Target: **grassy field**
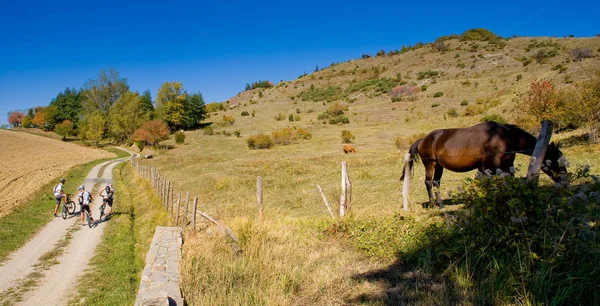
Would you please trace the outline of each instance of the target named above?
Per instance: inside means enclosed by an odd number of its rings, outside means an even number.
[[[411,212],[402,211],[401,184],[399,180],[403,166],[403,154],[417,137],[434,129],[467,126],[480,122],[484,115],[499,114],[512,123],[520,121],[522,94],[531,80],[543,78],[565,87],[570,80],[586,79],[586,71],[600,67],[597,57],[578,62],[570,61],[568,51],[577,47],[600,48],[600,37],[585,39],[536,38],[549,45],[559,44],[560,52],[554,57],[524,65],[521,58],[534,56],[541,47],[528,48],[534,42],[529,38],[510,39],[502,51],[483,42],[449,41],[453,50],[440,54],[429,46],[403,54],[340,63],[290,82],[283,82],[271,89],[246,91],[229,100],[229,110],[212,113],[207,121],[215,134],[209,135],[203,131],[186,132],[186,142],[180,145],[168,141],[170,149],[144,162],[156,166],[174,185],[175,193],[188,191],[199,198],[199,209],[228,225],[239,237],[243,253],[238,255],[206,224],[200,224],[198,233],[186,235],[182,275],[184,296],[191,305],[255,305],[420,304],[535,303],[536,299],[520,288],[511,294],[493,292],[481,299],[474,292],[473,273],[453,263],[447,250],[432,253],[448,234],[448,223],[464,210],[461,202],[451,202],[443,209],[423,209],[421,204],[426,201],[423,166],[417,163],[411,182]],[[338,100],[348,107],[349,124],[332,125],[316,117],[334,103],[324,100],[303,101],[298,95],[313,87],[339,86],[344,90],[372,78],[396,78],[398,73],[411,84],[429,86],[412,101],[392,102],[387,94],[368,89],[351,92]],[[578,143],[584,129],[552,136],[566,144],[562,149],[574,169],[589,164],[597,174],[599,144]],[[248,150],[247,136],[278,131],[288,127],[306,128],[313,138],[288,145],[279,145],[267,150]],[[322,187],[328,200],[336,209],[341,189],[340,161],[347,161],[353,186],[351,215],[343,221],[332,220],[317,190],[317,184]],[[441,194],[443,199],[451,199],[466,178],[473,178],[476,172],[454,173],[446,171],[442,179]],[[255,185],[257,175],[264,178],[264,218],[257,220]],[[344,129],[355,135],[356,154],[343,154],[341,135]],[[517,156],[517,176],[524,176],[529,160],[527,156]],[[418,73],[427,70],[439,70],[439,77],[418,79]],[[552,69],[564,63],[570,76]],[[541,186],[551,186],[550,179],[542,175]],[[231,125],[222,121],[223,116],[233,117],[235,122]],[[441,274],[439,263],[445,259],[446,263]],[[435,92],[443,92],[442,97],[433,98]],[[457,110],[457,116],[449,115],[452,108]],[[300,117],[289,122],[289,114]]]
[[[113,184],[116,190],[114,216],[109,220],[101,243],[97,248],[96,254],[91,260],[90,267],[85,273],[81,280],[78,293],[71,301],[70,305],[133,305],[139,286],[139,278],[145,264],[145,256],[150,246],[154,232],[156,226],[167,225],[168,221],[166,214],[159,204],[159,200],[149,192],[150,185],[134,177],[128,163],[122,163],[113,169]]]

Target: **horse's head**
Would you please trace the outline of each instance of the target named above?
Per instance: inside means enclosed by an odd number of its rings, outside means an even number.
[[[567,162],[559,148],[559,145],[555,145],[553,141],[548,147],[542,165],[542,171],[552,178],[555,182],[560,183],[566,178],[567,171],[566,166]]]

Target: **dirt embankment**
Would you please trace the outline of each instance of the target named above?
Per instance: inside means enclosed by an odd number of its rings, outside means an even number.
[[[15,202],[22,204],[23,199],[26,199],[41,186],[64,173],[73,166],[83,164],[96,159],[114,157],[114,154],[102,150],[87,148],[78,145],[20,132],[0,130],[0,218],[10,212],[15,206]]]

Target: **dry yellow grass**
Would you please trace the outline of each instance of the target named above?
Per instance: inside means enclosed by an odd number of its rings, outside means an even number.
[[[29,196],[39,188],[67,171],[74,166],[83,164],[96,159],[113,157],[113,154],[103,150],[87,148],[70,143],[54,140],[50,138],[19,132],[0,130],[0,187],[0,217],[9,213],[13,208],[27,200]]]

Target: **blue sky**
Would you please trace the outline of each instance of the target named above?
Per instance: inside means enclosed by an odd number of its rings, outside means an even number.
[[[102,69],[115,68],[128,82],[132,90],[143,91],[150,88],[154,99],[158,86],[167,81],[180,81],[189,92],[202,92],[206,102],[223,101],[235,95],[244,88],[246,83],[267,79],[275,82],[294,79],[304,72],[312,72],[316,66],[325,67],[331,63],[356,58],[365,53],[373,54],[382,49],[387,51],[420,41],[429,42],[442,35],[459,34],[467,29],[484,27],[501,36],[562,36],[573,34],[577,37],[589,37],[600,33],[599,21],[600,1],[579,1],[575,4],[562,1],[350,1],[189,1],[51,1],[5,0],[0,2],[0,123],[6,123],[7,111],[47,104],[61,91],[68,87],[80,88],[87,79],[95,78]]]

